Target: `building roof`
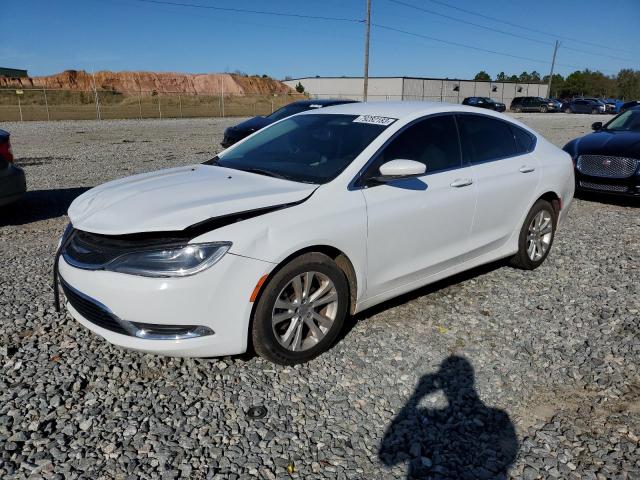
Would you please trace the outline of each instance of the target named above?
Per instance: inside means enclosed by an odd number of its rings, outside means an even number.
[[[527,81],[493,80],[486,81],[482,80],[451,78],[420,77],[408,76],[368,76],[369,80],[376,79],[401,79],[443,81],[469,82],[486,83],[502,83],[525,84],[537,84],[546,85],[546,83],[541,81],[533,82],[535,81]],[[296,81],[311,79],[363,79],[363,76],[309,76],[305,77],[301,77],[282,80],[283,82]]]

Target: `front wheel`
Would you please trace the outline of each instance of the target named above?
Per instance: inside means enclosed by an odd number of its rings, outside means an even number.
[[[296,258],[274,274],[264,287],[254,313],[251,332],[254,349],[261,356],[277,364],[290,365],[307,362],[327,350],[333,344],[341,330],[348,311],[349,293],[349,286],[345,275],[330,257],[319,253],[309,253]]]
[[[593,108],[591,112],[593,114],[598,114],[601,112],[598,109],[594,108]]]
[[[540,199],[532,207],[524,222],[519,236],[518,245],[518,252],[511,258],[511,264],[516,267],[527,270],[533,270],[542,264],[548,255],[554,239],[557,222],[557,214],[552,204],[545,200]]]
[[[540,112],[543,113],[547,113],[548,111],[548,107],[546,105],[542,105],[540,108]]]

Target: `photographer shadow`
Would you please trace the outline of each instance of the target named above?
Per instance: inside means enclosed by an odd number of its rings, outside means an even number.
[[[515,459],[519,446],[514,426],[506,412],[486,406],[479,397],[474,387],[474,371],[472,366],[464,357],[450,356],[443,361],[438,372],[426,375],[421,378],[412,396],[387,428],[378,453],[380,461],[387,467],[408,462],[407,480],[434,480],[457,479],[461,480],[506,479],[508,471]],[[421,399],[441,391],[449,404],[442,408],[427,408],[420,405]]]

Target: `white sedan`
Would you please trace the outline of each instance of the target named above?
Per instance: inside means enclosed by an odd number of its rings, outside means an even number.
[[[269,360],[286,365],[307,361],[329,348],[336,339],[347,316],[443,278],[501,258],[510,258],[511,264],[528,270],[538,267],[548,255],[559,221],[565,216],[575,190],[571,157],[516,120],[494,112],[444,103],[351,103],[300,114],[280,121],[248,137],[204,164],[175,168],[114,181],[92,189],[76,199],[69,209],[70,223],[61,240],[55,268],[71,314],[83,325],[118,346],[160,354],[180,356],[215,356],[239,354],[251,348]]]

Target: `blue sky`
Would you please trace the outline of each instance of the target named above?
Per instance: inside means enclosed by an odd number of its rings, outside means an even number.
[[[284,17],[147,3],[135,0],[3,0],[0,21],[0,66],[27,68],[32,75],[52,74],[66,69],[179,71],[197,73],[239,70],[251,74],[267,74],[277,78],[319,75],[362,75],[364,24],[355,22]],[[530,60],[550,62],[555,34],[592,43],[582,43],[562,38],[556,71],[565,75],[579,67],[598,69],[610,75],[625,67],[640,69],[640,0],[401,0],[373,0],[372,22],[392,28],[525,58],[514,58],[446,44],[372,26],[370,76],[414,76],[468,78],[483,68],[493,76],[500,71],[518,74],[525,70],[548,73],[549,65]],[[172,0],[176,2],[231,8],[357,19],[363,19],[365,0]],[[463,20],[529,38],[513,37],[407,7],[403,2]],[[533,28],[547,34],[526,30],[451,8],[447,4]]]

